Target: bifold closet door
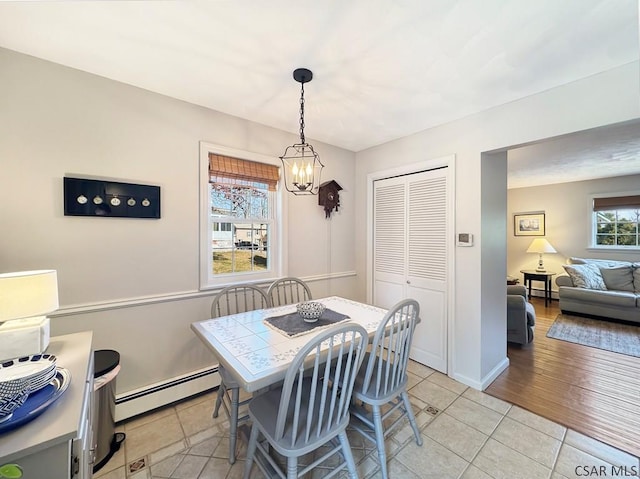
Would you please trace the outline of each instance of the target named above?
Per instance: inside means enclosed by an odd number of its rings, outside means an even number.
[[[407,297],[415,298],[421,306],[420,322],[417,327],[411,352],[412,359],[442,372],[447,373],[447,299],[448,289],[447,266],[447,240],[449,236],[447,217],[447,168],[442,168],[398,177],[379,180],[374,183],[374,223],[373,286],[374,304],[386,308]]]

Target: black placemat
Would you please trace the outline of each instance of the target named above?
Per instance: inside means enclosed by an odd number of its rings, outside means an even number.
[[[290,313],[284,315],[265,318],[264,323],[281,333],[291,338],[305,334],[320,329],[332,326],[349,318],[348,316],[326,308],[320,318],[315,322],[311,323],[305,322],[303,318],[296,312]]]

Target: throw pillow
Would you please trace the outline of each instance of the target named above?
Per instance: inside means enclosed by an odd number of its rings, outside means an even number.
[[[574,286],[587,289],[603,290],[607,289],[599,269],[595,264],[588,263],[586,264],[564,265],[562,266],[572,279]]]
[[[620,266],[618,267],[600,267],[600,273],[608,290],[629,291],[634,291],[634,282],[633,269],[629,266]]]

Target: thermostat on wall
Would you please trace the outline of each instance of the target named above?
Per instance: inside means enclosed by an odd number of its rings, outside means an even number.
[[[458,233],[457,236],[457,245],[460,246],[473,246],[473,234],[467,233]]]

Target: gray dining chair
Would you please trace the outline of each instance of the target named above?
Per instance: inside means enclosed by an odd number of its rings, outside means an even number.
[[[407,368],[412,340],[419,313],[419,304],[414,299],[407,299],[396,304],[387,313],[379,325],[374,337],[371,349],[365,358],[354,387],[351,413],[356,420],[352,421],[351,427],[376,444],[381,468],[382,479],[388,479],[385,446],[385,437],[398,426],[403,418],[407,417],[415,435],[416,442],[420,447],[423,442],[418,429],[406,389],[407,381]],[[385,430],[384,423],[396,410],[400,412]],[[391,406],[383,415],[381,408],[391,402]],[[370,431],[375,431],[372,436]],[[364,407],[369,404],[370,408]]]
[[[290,479],[301,477],[335,454],[341,452],[345,460],[333,469],[325,478],[333,477],[346,467],[351,479],[357,479],[355,463],[346,432],[350,417],[349,408],[354,382],[368,344],[368,336],[364,327],[352,322],[347,322],[333,327],[317,335],[298,352],[287,370],[284,383],[252,399],[249,405],[249,415],[253,423],[248,447],[243,479],[249,479],[256,452],[276,470],[279,477]],[[312,459],[310,464],[299,465],[298,459],[329,443],[332,449]],[[286,458],[286,471],[270,454],[270,448]],[[263,473],[271,477],[261,461],[256,460]],[[260,433],[267,441],[258,441]]]
[[[249,285],[234,285],[223,289],[214,297],[211,308],[211,317],[215,318],[223,316],[266,308],[271,305],[266,292],[257,286]],[[229,460],[231,464],[235,463],[238,425],[248,420],[248,414],[239,417],[240,408],[250,401],[250,397],[242,401],[240,399],[240,385],[232,375],[220,364],[218,370],[221,380],[213,413],[214,418],[218,418],[220,406],[223,406],[229,418],[230,428],[230,441]]]
[[[286,277],[274,281],[268,288],[267,293],[272,306],[278,306],[292,304],[311,300],[312,297],[310,289],[304,281],[294,277]]]

